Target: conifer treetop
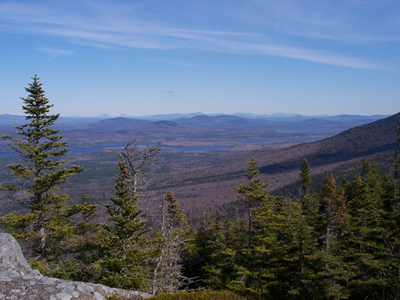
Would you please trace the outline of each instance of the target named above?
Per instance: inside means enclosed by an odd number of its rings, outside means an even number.
[[[0,136],[3,140],[7,140],[11,142],[11,147],[15,153],[25,160],[26,164],[15,164],[7,166],[11,171],[19,180],[19,187],[15,184],[0,187],[1,189],[16,191],[29,195],[29,197],[15,198],[13,200],[32,210],[37,209],[46,203],[42,202],[46,197],[46,202],[50,202],[51,194],[59,185],[68,181],[68,178],[78,172],[82,172],[83,168],[79,166],[73,166],[67,170],[63,164],[67,161],[59,159],[69,151],[67,142],[61,141],[63,136],[57,135],[60,131],[53,128],[54,122],[59,118],[59,114],[50,114],[50,108],[54,106],[49,104],[49,100],[45,97],[44,91],[37,75],[35,75],[32,82],[25,90],[29,93],[26,98],[20,97],[23,102],[23,109],[26,116],[26,123],[15,127],[18,131],[16,133],[19,137],[2,134]]]
[[[257,161],[255,161],[254,157],[251,157],[248,169],[245,170],[245,175],[249,182],[245,185],[238,183],[238,187],[237,190],[240,195],[236,198],[242,202],[248,202],[253,204],[260,203],[268,194],[264,189],[270,185],[270,182],[264,183],[261,178],[257,178],[259,171],[257,167]]]
[[[40,78],[38,78],[36,74],[35,77],[32,77],[34,83],[28,83],[29,87],[24,88],[29,94],[27,98],[20,97],[22,101],[23,99],[25,106],[24,104],[23,109],[27,115],[26,120],[32,119],[36,122],[40,123],[40,120],[47,120],[52,123],[47,123],[47,125],[51,125],[59,118],[59,114],[52,115],[48,115],[50,108],[54,106],[49,104],[49,100],[45,96],[44,91],[42,88],[42,83],[39,82]]]
[[[301,183],[301,197],[303,197],[308,193],[309,193],[310,188],[313,184],[310,173],[310,169],[308,161],[304,158],[303,158],[300,170],[299,178]]]

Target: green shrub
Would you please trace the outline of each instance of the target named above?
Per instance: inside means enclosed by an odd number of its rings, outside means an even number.
[[[146,299],[150,300],[207,300],[211,299],[216,300],[244,300],[245,298],[226,290],[222,291],[205,290],[196,291],[186,292],[182,291],[174,293],[161,293],[152,297]]]
[[[123,296],[119,296],[114,294],[115,295],[112,295],[106,296],[106,300],[130,300],[134,299],[138,300],[138,299],[142,300],[146,300],[146,299],[139,296],[134,296],[127,298]]]

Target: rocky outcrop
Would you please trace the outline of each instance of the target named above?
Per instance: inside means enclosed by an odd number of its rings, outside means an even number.
[[[88,300],[103,300],[106,296],[113,295],[123,296],[127,299],[136,299],[147,298],[149,294],[133,291],[128,291],[111,288],[103,285],[79,282],[68,281],[42,276],[39,271],[32,269],[28,264],[22,254],[20,246],[12,236],[4,233],[0,233],[0,300],[6,299],[21,300],[69,300],[73,299]]]

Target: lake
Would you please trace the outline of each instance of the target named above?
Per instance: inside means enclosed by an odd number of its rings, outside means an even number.
[[[221,145],[199,146],[165,146],[164,144],[163,149],[174,151],[193,152],[215,151],[233,148],[233,145]],[[95,153],[99,152],[103,149],[108,148],[120,148],[124,146],[119,143],[110,143],[108,144],[103,144],[98,146],[71,148],[68,154],[91,153]],[[298,142],[310,142],[320,140],[320,139],[294,138],[294,139],[255,140],[251,141],[242,141],[239,143],[248,144],[258,144],[283,141],[291,142],[289,141]],[[18,156],[18,154],[11,152],[4,152],[0,154],[0,158],[7,157]],[[146,146],[149,144],[143,143],[138,143],[139,146]]]
[[[163,149],[171,150],[174,151],[195,152],[214,151],[233,148],[233,145],[218,145],[189,147],[190,146],[167,146],[163,145]],[[124,146],[119,143],[111,143],[109,144],[103,144],[98,146],[71,148],[68,154],[91,153],[95,153],[99,152],[103,149],[108,148],[121,148]],[[0,154],[0,158],[18,156],[18,154],[11,152],[4,152]],[[138,143],[139,146],[146,146],[149,144],[143,143]]]
[[[276,139],[260,140],[246,141],[242,141],[239,143],[246,144],[258,144],[274,142],[311,142],[321,140],[321,138],[294,138],[290,139]]]

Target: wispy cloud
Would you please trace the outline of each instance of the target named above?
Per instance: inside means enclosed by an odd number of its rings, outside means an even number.
[[[304,1],[286,0],[274,1],[272,0],[246,0],[254,5],[258,9],[253,9],[253,13],[245,15],[246,21],[256,23],[260,26],[272,26],[277,33],[307,38],[313,40],[329,40],[355,44],[360,43],[383,42],[396,42],[400,40],[399,14],[400,2],[393,0],[382,0],[378,1],[364,0],[325,1],[315,0]],[[246,16],[251,15],[251,20]]]
[[[389,68],[380,62],[375,62],[365,59],[319,49],[314,45],[308,46],[305,42],[296,44],[290,43],[279,37],[279,31],[283,31],[287,34],[301,36],[311,39],[327,39],[339,41],[372,40],[369,38],[345,32],[340,26],[340,20],[332,18],[315,17],[307,18],[310,13],[305,7],[298,8],[294,1],[285,1],[292,5],[285,9],[274,1],[261,1],[253,0],[252,2],[267,10],[277,13],[281,20],[286,21],[284,25],[276,24],[264,32],[260,30],[252,30],[244,26],[242,30],[208,30],[191,29],[188,24],[173,24],[138,17],[139,13],[128,15],[121,9],[116,8],[112,11],[108,11],[108,7],[90,6],[85,7],[90,12],[83,15],[70,10],[65,11],[52,7],[13,2],[4,2],[0,14],[0,30],[11,31],[18,34],[33,34],[51,36],[66,39],[70,42],[105,49],[122,49],[126,48],[145,49],[190,49],[207,53],[264,54],[304,60],[325,64],[355,68],[378,70],[388,70]],[[62,55],[72,55],[71,51],[46,48],[39,48],[38,50],[48,53],[56,57]],[[295,25],[302,23],[301,28],[297,30]],[[134,10],[134,6],[127,6],[128,10]],[[271,28],[277,32],[271,33]]]
[[[385,64],[373,62],[352,57],[340,55],[335,55],[321,51],[318,51],[293,47],[263,43],[251,43],[229,42],[223,42],[219,46],[229,49],[234,49],[236,53],[244,53],[261,54],[285,57],[304,60],[313,62],[345,67],[385,71],[392,71],[393,69]]]
[[[73,54],[75,52],[73,51],[59,49],[47,48],[37,48],[37,50],[51,55],[51,59],[54,59],[60,56],[69,56]]]

